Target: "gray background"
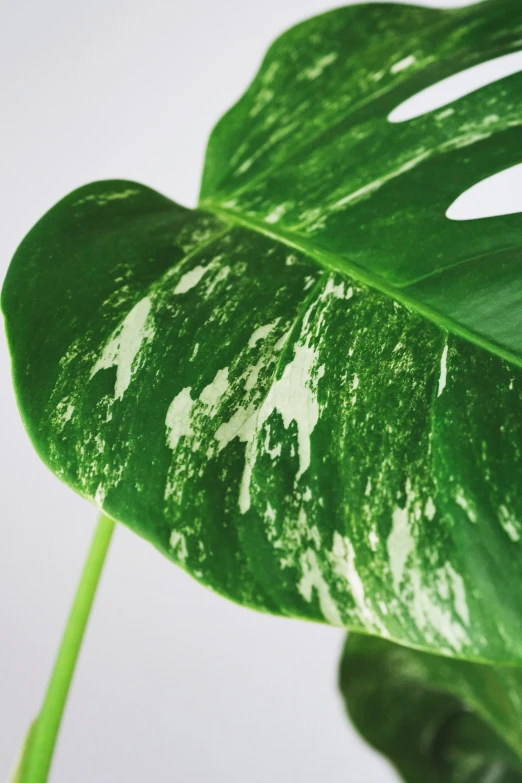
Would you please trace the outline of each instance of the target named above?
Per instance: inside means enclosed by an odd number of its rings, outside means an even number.
[[[240,608],[206,591],[124,528],[117,530],[70,698],[52,776],[53,783],[171,782],[284,783],[390,782],[397,779],[384,761],[364,745],[346,721],[336,687],[336,670],[344,633],[336,629],[264,616]],[[0,277],[22,236],[50,206],[69,191],[91,180],[117,177],[138,180],[189,206],[196,202],[206,140],[215,120],[237,99],[255,73],[265,48],[284,28],[336,4],[319,0],[114,0],[2,2],[0,25],[0,215]],[[0,781],[5,779],[28,725],[38,709],[64,621],[95,522],[95,510],[52,477],[36,457],[19,420],[11,387],[6,346],[0,341],[1,524],[0,553]],[[440,0],[424,4],[447,8],[458,3]]]

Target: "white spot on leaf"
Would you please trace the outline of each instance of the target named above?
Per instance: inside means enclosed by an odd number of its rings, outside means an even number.
[[[267,337],[277,324],[279,319],[269,324],[256,328],[249,339],[248,344],[250,348],[254,347],[258,341],[263,340]]]
[[[57,405],[55,413],[54,418],[56,424],[60,430],[64,427],[66,423],[70,421],[74,411],[75,406],[69,402],[67,398],[63,400]]]
[[[398,73],[408,68],[413,65],[416,61],[415,55],[411,55],[404,58],[398,62],[393,65],[390,70],[392,74]]]
[[[500,505],[498,512],[498,516],[501,524],[504,530],[512,541],[515,543],[520,540],[520,524],[517,518],[509,512],[506,506]]]
[[[455,498],[456,503],[464,510],[468,517],[471,522],[475,524],[477,521],[477,514],[463,494],[458,493]]]
[[[243,427],[237,433],[242,440],[248,440],[245,455],[245,466],[241,484],[239,503],[242,513],[246,513],[250,507],[250,482],[253,468],[257,458],[257,444],[256,433],[274,412],[280,413],[286,430],[293,421],[297,424],[299,466],[296,477],[296,482],[308,468],[310,463],[310,437],[318,420],[319,412],[312,373],[317,357],[315,351],[307,345],[297,345],[295,349],[294,359],[285,367],[282,377],[274,382],[257,413],[252,413],[246,434]],[[230,435],[230,422],[221,427],[215,435],[223,443],[223,428]]]
[[[387,635],[385,630],[380,620],[366,600],[364,586],[355,564],[355,551],[350,540],[336,532],[333,541],[333,547],[330,556],[334,572],[341,578],[347,582],[361,621],[366,629],[372,631],[378,630],[383,635]]]
[[[339,56],[337,52],[332,52],[317,59],[313,66],[309,67],[303,72],[302,76],[309,80],[314,80],[320,76],[321,76],[325,69],[336,61]]]
[[[173,530],[171,534],[169,543],[172,550],[173,550],[179,561],[183,563],[187,560],[188,552],[185,537],[183,534]]]
[[[197,266],[182,276],[174,290],[175,295],[183,294],[194,288],[199,283],[203,276],[208,270],[209,267]]]
[[[430,496],[426,502],[426,503],[424,511],[426,517],[431,521],[434,517],[436,512],[436,508],[431,497]]]
[[[389,558],[389,562],[395,591],[398,592],[403,578],[405,565],[409,556],[414,548],[414,540],[411,534],[410,527],[408,509],[396,508],[393,513],[392,529],[387,540],[387,549]]]
[[[285,213],[292,204],[283,203],[283,204],[276,206],[264,219],[266,223],[272,224],[276,223],[283,217]]]
[[[301,557],[300,561],[303,574],[298,586],[299,592],[307,602],[311,602],[314,589],[317,593],[320,609],[325,619],[332,625],[342,627],[342,619],[338,608],[330,593],[330,590],[321,570],[316,554],[312,549],[308,549]]]
[[[375,525],[373,525],[370,530],[368,536],[368,540],[370,548],[373,552],[376,552],[380,539]]]
[[[214,413],[215,408],[220,399],[227,390],[229,386],[228,377],[228,368],[226,368],[218,371],[213,381],[203,389],[199,398],[203,404],[211,408]]]
[[[440,369],[439,381],[438,386],[437,396],[441,395],[445,388],[447,379],[447,365],[448,345],[446,342],[441,356]]]
[[[195,403],[190,394],[191,388],[186,387],[175,397],[170,405],[166,416],[167,438],[168,444],[171,449],[175,450],[182,436],[189,437],[193,435],[193,430],[191,424],[191,416],[193,407]]]
[[[449,579],[449,583],[453,596],[455,610],[463,622],[469,626],[469,611],[467,603],[464,582],[461,576],[453,568],[448,561],[443,569],[439,569],[438,574],[440,580],[444,576]]]
[[[194,421],[197,415],[198,408],[205,417],[212,417],[216,414],[219,402],[229,387],[228,376],[228,368],[219,369],[211,383],[204,387],[198,399],[193,399],[191,392],[191,387],[186,387],[175,397],[170,405],[166,415],[167,441],[170,448],[175,450],[182,436],[189,437],[194,436]]]
[[[116,380],[114,394],[116,400],[122,398],[131,381],[133,364],[144,341],[150,340],[154,333],[152,327],[147,327],[146,324],[151,306],[150,298],[146,297],[133,307],[123,322],[115,331],[103,351],[102,355],[95,364],[90,375],[91,379],[100,369],[108,369],[116,365]]]
[[[110,191],[102,193],[88,195],[74,203],[75,207],[84,203],[92,201],[97,203],[99,206],[103,206],[108,202],[115,200],[119,200],[126,199],[134,195],[138,195],[141,191],[139,189],[131,188],[127,188],[122,191]]]
[[[432,629],[449,644],[451,648],[457,652],[461,652],[464,646],[469,645],[469,638],[460,620],[456,619],[450,609],[446,607],[440,597],[435,598],[435,594],[423,585],[420,573],[415,569],[410,572],[413,592],[413,601],[411,606],[412,614],[419,628],[424,634],[428,641],[433,641],[429,629]],[[461,611],[466,611],[460,602],[463,596],[459,596],[458,600]],[[441,569],[437,574],[440,590]]]

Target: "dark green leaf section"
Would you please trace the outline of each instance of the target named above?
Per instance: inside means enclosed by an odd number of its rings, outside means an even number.
[[[448,659],[404,648],[384,640],[351,634],[345,646],[340,673],[340,685],[348,713],[356,728],[369,743],[389,758],[407,783],[522,783],[522,672],[516,668],[487,666]]]
[[[522,371],[428,322],[376,290],[324,268],[300,252],[259,233],[177,205],[137,183],[113,181],[82,187],[54,207],[27,236],[12,262],[2,294],[18,400],[28,431],[40,455],[58,476],[113,517],[129,526],[204,584],[242,604],[283,615],[327,622],[462,658],[522,661],[522,628],[520,622],[522,439]]]
[[[521,49],[522,5],[519,0],[490,0],[458,11],[375,3],[344,7],[302,23],[279,38],[270,49],[255,80],[239,103],[218,123],[210,139],[202,188],[202,206],[225,214],[304,250],[323,264],[344,271],[409,305],[424,316],[520,365],[522,361],[522,214],[479,220],[454,222],[445,213],[459,195],[481,180],[522,161],[521,72],[478,90],[447,106],[406,122],[392,123],[387,118],[398,105],[420,91],[467,68]]]

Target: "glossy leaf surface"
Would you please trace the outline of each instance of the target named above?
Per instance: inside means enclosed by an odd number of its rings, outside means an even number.
[[[407,783],[520,783],[522,779],[522,673],[519,668],[497,667],[452,660],[404,648],[384,640],[351,634],[345,646],[340,673],[340,685],[348,713],[355,726],[365,739],[391,761]]]
[[[184,209],[144,186],[122,181],[96,183],[77,190],[52,209],[27,236],[13,260],[2,294],[18,399],[25,424],[40,455],[57,475],[111,516],[125,523],[206,585],[243,604],[279,614],[329,622],[450,655],[481,660],[522,661],[522,628],[520,622],[522,385],[517,304],[520,216],[456,223],[441,213],[469,184],[513,161],[519,152],[517,110],[511,100],[518,74],[461,99],[443,122],[426,115],[408,124],[389,123],[386,115],[409,96],[462,67],[512,49],[519,5],[501,0],[492,1],[457,13],[388,5],[349,6],[303,24],[276,42],[249,92],[214,130],[207,160],[201,211]],[[484,121],[478,107],[494,102],[499,114],[484,137],[463,126]],[[486,51],[484,19],[495,32],[493,49]],[[343,208],[326,210],[332,193]],[[411,157],[423,137],[427,152]],[[432,303],[443,296],[444,313]],[[296,205],[287,209],[290,189]]]
[[[522,8],[518,0],[490,0],[459,10],[441,10],[390,4],[361,4],[338,9],[300,24],[275,41],[248,92],[217,125],[210,139],[202,188],[202,205],[225,213],[297,246],[323,263],[344,270],[452,330],[522,364],[522,268],[520,258],[522,215],[510,214],[480,221],[452,221],[445,215],[457,198],[479,182],[520,162],[521,122],[522,59],[504,68],[498,59],[521,52]],[[464,79],[471,91],[448,105],[432,100],[437,108],[400,123],[390,121],[397,109],[417,94],[478,65],[494,60],[488,79]],[[451,99],[452,91],[448,85],[443,90]]]

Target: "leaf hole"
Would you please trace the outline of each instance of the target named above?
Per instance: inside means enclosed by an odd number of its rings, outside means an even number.
[[[522,212],[522,162],[499,172],[475,184],[459,196],[450,206],[446,212],[446,217],[454,221],[463,221],[508,215]]]
[[[399,123],[411,120],[444,107],[488,85],[522,70],[522,50],[501,56],[468,68],[438,82],[412,96],[398,106],[389,114],[388,119],[391,123]]]

